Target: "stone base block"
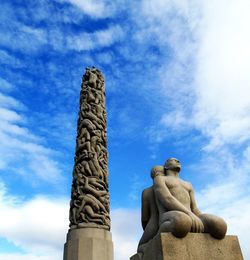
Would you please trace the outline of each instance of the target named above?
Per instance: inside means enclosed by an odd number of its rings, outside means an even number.
[[[143,256],[136,254],[131,257],[130,260],[243,260],[242,252],[241,251],[237,236],[226,236],[223,240],[218,240],[212,237],[208,234],[190,233],[185,237],[180,239],[175,237],[170,233],[162,233],[158,235],[148,243]]]
[[[63,260],[113,260],[113,246],[111,233],[107,230],[95,228],[83,228],[77,229],[69,230],[67,237],[67,241],[64,246],[64,255]]]

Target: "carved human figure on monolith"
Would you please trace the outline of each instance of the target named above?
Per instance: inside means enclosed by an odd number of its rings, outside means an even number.
[[[194,195],[194,191],[191,184],[179,178],[179,173],[181,169],[180,162],[174,158],[169,158],[163,167],[157,166],[152,169],[151,176],[153,179],[153,184],[151,187],[144,190],[142,196],[142,224],[144,231],[143,235],[139,243],[138,249],[138,253],[143,253],[145,247],[150,240],[157,234],[163,232],[171,232],[176,237],[182,238],[187,235],[188,232],[201,233],[210,233],[214,238],[221,239],[225,236],[227,228],[225,221],[221,218],[210,214],[202,214],[197,207]]]
[[[87,68],[82,80],[80,99],[80,107],[77,126],[77,134],[73,173],[73,179],[71,193],[70,212],[69,216],[70,222],[70,229],[68,230],[66,242],[64,246],[64,255],[63,260],[113,260],[113,249],[112,236],[110,231],[109,198],[108,184],[107,149],[106,112],[105,103],[105,89],[104,78],[100,70],[96,69],[95,67]]]
[[[94,227],[110,230],[109,204],[107,158],[106,125],[104,80],[103,76],[99,70],[94,68],[87,68],[83,79],[80,100],[80,107],[76,142],[75,163],[73,171],[73,179],[71,199],[70,210],[70,229],[86,227]]]

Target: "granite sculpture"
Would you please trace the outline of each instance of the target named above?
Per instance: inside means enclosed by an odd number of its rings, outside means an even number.
[[[108,186],[107,149],[106,112],[105,101],[105,91],[104,78],[101,72],[94,67],[87,68],[82,80],[80,96],[80,108],[78,116],[76,146],[73,171],[73,179],[71,193],[70,210],[69,217],[70,223],[64,248],[64,255],[63,260],[113,260],[113,249],[112,236],[110,231],[109,196]]]
[[[224,239],[227,230],[227,226],[224,220],[220,217],[209,214],[205,214],[201,213],[196,204],[193,188],[191,184],[179,178],[179,174],[181,167],[180,161],[174,158],[170,158],[166,162],[164,166],[155,166],[151,171],[151,176],[153,180],[153,185],[150,187],[145,189],[142,194],[142,214],[141,219],[144,232],[140,240],[137,251],[139,255],[143,255],[145,249],[150,241],[158,234],[165,232],[171,232],[176,238],[184,238],[189,232],[196,233],[208,233],[213,237],[217,239]]]
[[[110,230],[109,203],[108,182],[107,159],[106,123],[104,79],[100,71],[95,68],[87,68],[83,78],[80,96],[80,109],[78,121],[77,136],[76,141],[75,162],[73,172],[73,179],[70,208],[70,229],[85,227],[96,227]]]
[[[130,260],[244,260],[240,247],[239,242],[237,236],[229,235],[222,239],[216,239],[207,233],[193,233],[189,232],[184,238],[178,238],[174,236],[169,232],[164,232],[158,234],[152,239],[148,242],[148,245],[145,249],[143,256],[138,253],[132,256],[131,256]]]

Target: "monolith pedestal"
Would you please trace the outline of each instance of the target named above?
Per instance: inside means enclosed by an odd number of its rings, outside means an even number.
[[[108,180],[107,153],[106,109],[105,104],[105,92],[104,79],[102,74],[97,68],[87,68],[83,77],[80,98],[80,107],[78,119],[77,130],[76,146],[74,162],[69,221],[70,219],[70,228],[67,235],[67,240],[64,247],[64,260],[113,260],[113,247],[110,229],[109,199]]]
[[[77,229],[69,231],[67,237],[67,242],[64,248],[64,256],[63,260],[109,260],[113,259],[113,247],[111,233],[108,231],[102,229],[90,228],[85,228],[83,229]]]

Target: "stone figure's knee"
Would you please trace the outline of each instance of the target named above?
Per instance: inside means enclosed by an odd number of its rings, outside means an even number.
[[[187,225],[190,224],[190,225],[192,224],[191,219],[188,215],[182,212],[180,212],[176,211],[174,215],[174,219],[175,223],[180,225],[187,224]]]
[[[192,223],[190,218],[189,217],[189,216],[184,213],[177,211],[170,211],[172,212],[167,212],[164,217],[164,221],[162,223],[160,227],[160,232],[171,232],[174,236],[178,237],[182,237],[186,236],[187,233],[190,232]]]
[[[217,217],[217,220],[213,228],[212,229],[212,234],[215,238],[220,239],[224,238],[227,230],[227,225],[225,221],[221,218]]]
[[[192,224],[192,222],[189,216],[184,213],[180,212],[177,212],[179,213],[175,215],[174,220],[174,225],[175,227],[172,233],[177,237],[182,237],[186,236],[187,233],[190,232]]]
[[[203,223],[204,223],[205,231],[207,233],[209,233],[214,237],[218,239],[223,239],[225,236],[227,229],[227,225],[225,221],[221,218],[213,215],[207,214],[202,214],[200,217]]]

